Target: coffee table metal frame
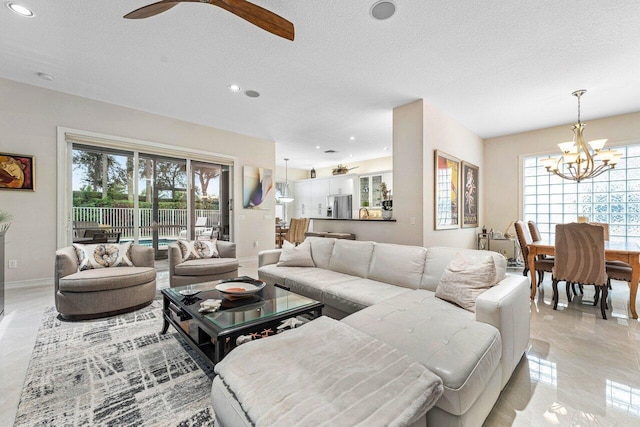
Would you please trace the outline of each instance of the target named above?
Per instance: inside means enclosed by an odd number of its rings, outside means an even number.
[[[308,299],[310,303],[291,309],[285,310],[235,325],[223,327],[206,317],[206,313],[199,313],[200,301],[207,299],[222,299],[222,294],[214,288],[219,281],[204,283],[194,286],[202,290],[194,301],[179,294],[179,290],[189,288],[189,286],[178,288],[168,288],[161,291],[163,298],[163,323],[162,335],[167,332],[169,325],[173,326],[176,330],[205,361],[212,366],[222,360],[227,353],[236,347],[236,340],[239,336],[259,333],[270,328],[274,333],[282,321],[301,315],[321,316],[324,304],[293,293],[286,287],[279,285],[268,285],[255,296],[264,301],[270,301],[276,298],[286,298],[288,293],[295,297],[300,297]],[[196,326],[197,330],[193,333],[184,330],[174,316],[181,322],[188,321],[190,329]],[[234,303],[234,311],[242,311],[242,301],[237,299]],[[249,303],[256,301],[255,297]],[[219,312],[225,312],[224,307]],[[254,304],[248,304],[249,308]]]

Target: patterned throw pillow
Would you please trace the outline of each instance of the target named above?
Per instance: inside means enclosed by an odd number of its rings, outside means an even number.
[[[446,268],[441,278],[435,293],[435,296],[441,299],[452,302],[471,312],[475,312],[475,305],[477,297],[497,283],[497,276],[495,264],[491,255],[481,258],[470,258],[465,256],[461,253],[457,253],[450,262]]]
[[[130,258],[131,242],[121,244],[114,244],[106,243],[82,245],[84,244],[73,244],[79,263],[78,271],[101,268],[114,267],[132,267],[133,264]]]
[[[178,240],[177,242],[181,252],[182,258],[182,262],[195,259],[210,258],[218,258],[219,254],[217,248],[217,239],[210,240],[194,240],[196,241]]]

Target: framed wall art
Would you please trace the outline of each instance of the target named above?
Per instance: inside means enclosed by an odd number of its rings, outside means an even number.
[[[35,191],[35,171],[34,156],[4,153],[0,152],[0,189],[22,190]]]
[[[249,209],[268,209],[270,208],[264,205],[268,195],[273,188],[274,184],[273,175],[273,171],[270,169],[261,168],[252,166],[244,166],[243,173],[243,207]]]
[[[478,217],[479,205],[479,167],[465,161],[462,161],[462,188],[463,192],[462,197],[462,227],[478,227],[479,221]]]
[[[434,169],[435,195],[435,201],[434,205],[435,213],[435,230],[451,229],[458,228],[460,224],[459,217],[459,176],[460,160],[439,150],[435,150],[435,165]]]

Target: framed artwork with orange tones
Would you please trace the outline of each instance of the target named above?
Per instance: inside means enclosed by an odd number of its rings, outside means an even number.
[[[0,152],[0,190],[20,190],[35,191],[35,160],[34,156],[4,153]]]
[[[459,228],[460,224],[459,217],[459,178],[460,160],[439,150],[435,150],[434,174],[435,184],[435,202],[434,206],[435,214],[435,222],[434,226],[435,230],[439,230]]]

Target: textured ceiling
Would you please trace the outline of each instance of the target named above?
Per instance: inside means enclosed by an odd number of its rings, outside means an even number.
[[[574,122],[576,118],[576,101],[570,94],[574,89],[589,89],[582,101],[583,120],[640,111],[640,3],[636,0],[439,1],[427,0],[395,0],[398,12],[388,21],[374,21],[368,11],[375,0],[254,0],[295,23],[295,42],[280,39],[214,6],[195,3],[181,4],[164,13],[145,20],[125,20],[121,16],[154,0],[15,0],[33,9],[35,18],[21,18],[4,7],[0,8],[0,77],[276,141],[278,164],[285,156],[291,158],[290,167],[310,168],[385,156],[392,143],[392,108],[423,97],[483,138]],[[262,93],[256,100],[226,89],[231,82]],[[50,83],[37,77],[36,72],[50,73],[56,79]],[[339,151],[329,156],[320,152],[328,148]]]

